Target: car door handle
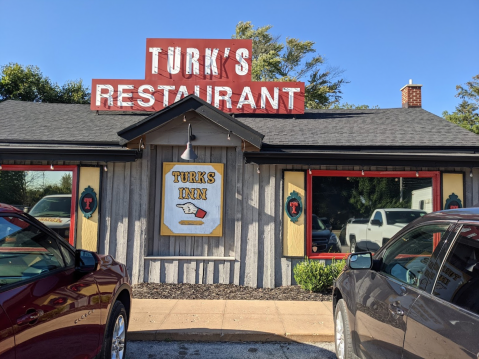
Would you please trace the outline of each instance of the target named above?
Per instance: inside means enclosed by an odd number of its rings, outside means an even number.
[[[42,315],[43,317],[44,311],[42,310],[36,310],[32,312],[31,312],[17,318],[17,325],[22,325],[34,322],[40,318]]]

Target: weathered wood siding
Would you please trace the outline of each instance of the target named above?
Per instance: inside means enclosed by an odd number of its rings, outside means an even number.
[[[149,192],[148,182],[149,178],[149,168],[148,164],[150,153],[149,148],[144,151],[142,159],[131,163],[108,163],[108,171],[103,171],[102,186],[102,196],[100,234],[100,243],[99,254],[109,254],[119,261],[126,264],[129,275],[134,284],[143,281],[144,257],[146,253],[147,227],[147,216]]]
[[[184,146],[153,146],[155,160],[152,164],[154,169],[152,173],[151,186],[152,199],[154,196],[154,214],[151,218],[154,228],[150,238],[148,252],[149,256],[185,256],[218,257],[234,257],[235,250],[234,245],[236,199],[236,147],[193,147],[199,158],[194,162],[203,163],[221,163],[225,164],[224,193],[224,228],[222,237],[184,236],[160,236],[161,197],[163,174],[163,162],[184,162],[180,157],[184,150]],[[145,281],[158,281],[170,283],[230,283],[231,261],[217,260],[146,260]]]
[[[248,286],[269,288],[277,286],[295,284],[293,268],[302,259],[282,257],[283,185],[283,169],[306,169],[310,166],[289,165],[265,165],[243,164],[243,153],[240,147],[194,147],[199,157],[196,162],[216,162],[225,164],[224,226],[224,237],[194,237],[160,236],[162,172],[162,162],[180,162],[184,146],[152,146],[145,149],[142,160],[129,164],[108,164],[108,172],[103,172],[102,217],[100,252],[111,254],[121,261],[126,263],[133,282],[190,283],[231,283]],[[465,206],[470,207],[479,205],[479,169],[473,169],[474,178],[469,176],[469,169],[463,168],[366,167],[362,169],[383,171],[424,170],[460,171],[465,173]],[[335,170],[360,170],[361,168],[350,166],[311,166],[310,169]],[[211,258],[191,259],[198,256]],[[185,260],[176,258],[186,256]]]

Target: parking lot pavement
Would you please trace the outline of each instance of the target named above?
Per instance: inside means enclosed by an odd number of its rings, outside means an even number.
[[[127,345],[127,353],[126,357],[130,359],[152,359],[175,358],[181,359],[185,358],[232,359],[254,359],[266,358],[285,359],[303,359],[336,358],[334,351],[334,343],[317,343],[313,344],[299,343],[263,343],[251,342],[239,343],[217,342],[187,342],[129,341]]]

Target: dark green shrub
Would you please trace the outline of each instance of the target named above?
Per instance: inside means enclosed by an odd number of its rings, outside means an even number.
[[[297,283],[300,285],[302,289],[312,292],[319,292],[329,288],[332,286],[333,282],[339,275],[347,262],[344,260],[337,260],[333,259],[331,264],[326,265],[321,261],[305,258],[305,260],[297,264],[293,269],[294,277]]]

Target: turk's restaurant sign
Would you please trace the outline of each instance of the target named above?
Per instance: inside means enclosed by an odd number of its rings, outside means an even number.
[[[145,80],[92,79],[92,97],[91,110],[150,111],[158,111],[191,94],[196,95],[224,112],[235,113],[252,113],[295,114],[304,113],[304,82],[256,82],[251,80],[252,56],[252,40],[160,39],[147,39],[146,44]]]
[[[196,163],[165,163],[163,165],[163,180],[161,222],[161,235],[194,236],[222,236],[223,206],[223,191],[224,165],[217,163],[200,164]]]

